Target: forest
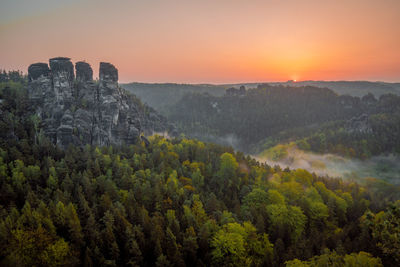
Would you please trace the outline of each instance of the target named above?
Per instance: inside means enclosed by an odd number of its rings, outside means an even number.
[[[223,86],[204,84],[190,84],[162,83],[158,84],[158,83],[137,83],[133,83],[121,84],[124,89],[130,92],[138,97],[145,103],[161,112],[166,112],[169,108],[177,103],[182,97],[188,93],[207,93],[216,96],[222,96],[225,94],[225,90],[229,87]]]
[[[339,95],[347,95],[361,97],[370,93],[377,98],[384,94],[392,94],[399,95],[400,91],[400,83],[373,82],[361,81],[295,81],[292,80],[285,82],[251,83],[229,84],[189,84],[167,83],[141,83],[137,82],[120,84],[123,88],[139,97],[141,100],[159,111],[167,111],[170,107],[175,105],[186,93],[207,93],[214,96],[223,96],[226,89],[233,88],[239,88],[243,86],[248,89],[253,88],[262,87],[270,85],[275,86],[301,87],[310,86],[322,88],[327,88]]]
[[[383,153],[400,153],[400,97],[393,94],[381,95],[377,100],[373,94],[368,94],[360,98],[347,95],[338,95],[330,89],[309,86],[299,87],[262,85],[255,89],[249,89],[242,94],[226,94],[221,97],[212,96],[207,94],[187,94],[175,105],[170,108],[168,118],[177,125],[180,130],[190,137],[194,137],[206,141],[212,141],[231,145],[243,151],[254,154],[278,144],[296,141],[301,149],[321,153],[333,153],[351,157],[366,158]],[[230,135],[234,137],[234,143],[229,139]]]
[[[70,146],[63,150],[53,144],[40,130],[40,123],[29,102],[23,77],[16,79],[6,74],[0,86],[0,266],[328,266],[399,266],[400,260],[400,202],[392,200],[372,188],[349,181],[319,176],[301,169],[283,169],[278,166],[270,166],[232,148],[182,137],[171,139],[154,136],[147,142],[139,141],[131,146],[85,147]],[[312,95],[303,98],[296,96],[301,106],[306,100],[322,96],[328,104],[333,92],[316,90]],[[317,122],[327,117],[344,118],[348,114],[339,112],[333,100],[332,112],[326,115],[318,114],[310,120]],[[296,110],[294,106],[284,125],[289,125]],[[268,131],[277,132],[281,129],[272,123]],[[316,110],[324,104],[316,104]]]

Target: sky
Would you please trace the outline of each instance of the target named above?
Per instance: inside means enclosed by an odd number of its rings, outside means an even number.
[[[70,57],[73,62],[83,60],[91,64],[97,78],[99,61],[111,62],[119,69],[120,82],[228,83],[298,80],[359,80],[400,82],[400,0],[194,0],[72,0],[68,1],[50,0],[0,0],[0,69],[26,71],[29,65],[36,62],[48,62],[48,58],[60,56]]]

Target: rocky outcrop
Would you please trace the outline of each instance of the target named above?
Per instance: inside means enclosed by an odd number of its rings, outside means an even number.
[[[99,76],[100,80],[104,81],[108,81],[117,82],[118,80],[118,71],[113,65],[109,63],[102,62],[100,63]]]
[[[74,68],[72,63],[69,58],[60,57],[50,59],[50,66],[52,77],[53,89],[55,94],[56,100],[60,105],[70,105],[73,100]]]
[[[241,85],[239,89],[233,88],[235,87],[229,88],[227,89],[225,93],[226,96],[245,96],[246,94],[246,90],[245,86]]]
[[[359,116],[351,118],[351,119],[346,122],[345,128],[348,132],[355,133],[370,133],[372,132],[372,128],[369,122],[369,118],[368,114],[363,114]]]
[[[76,77],[77,81],[84,82],[92,81],[93,79],[93,72],[91,67],[90,64],[89,64],[85,62],[81,61],[75,63],[76,75]]]
[[[118,71],[111,63],[100,62],[99,81],[93,81],[93,72],[91,66],[85,62],[79,62],[75,63],[76,76],[75,80],[74,66],[69,58],[58,57],[50,59],[50,67],[45,63],[36,63],[29,66],[28,71],[29,82],[28,89],[31,101],[36,107],[36,112],[42,120],[42,128],[45,134],[61,147],[65,147],[70,144],[79,145],[92,144],[92,145],[131,144],[137,141],[141,133],[148,134],[167,131],[168,126],[165,118],[158,114],[152,109],[143,104],[135,97],[129,94],[118,86]]]
[[[29,81],[35,80],[39,78],[41,76],[48,77],[50,73],[50,70],[47,64],[45,63],[34,63],[36,64],[31,64],[28,69],[28,77]]]

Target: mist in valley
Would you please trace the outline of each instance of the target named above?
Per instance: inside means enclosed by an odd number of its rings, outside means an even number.
[[[364,160],[352,158],[346,158],[338,155],[330,154],[318,154],[301,150],[294,146],[293,146],[286,149],[286,153],[279,158],[275,158],[267,153],[255,156],[259,160],[273,166],[278,165],[282,168],[287,168],[294,169],[301,168],[319,175],[355,180],[361,182],[367,178],[377,178],[396,185],[400,185],[400,156],[391,154],[376,156]]]
[[[342,178],[348,180],[353,180],[362,183],[373,178],[387,182],[394,185],[400,185],[400,156],[395,154],[384,154],[371,157],[367,159],[350,158],[331,153],[321,154],[302,150],[292,143],[285,145],[278,145],[281,151],[276,156],[276,151],[272,152],[276,147],[265,151],[259,154],[249,154],[254,158],[271,166],[279,165],[282,169],[286,168],[293,169],[301,168],[321,176],[327,176],[337,178]],[[229,134],[224,136],[208,135],[197,133],[190,136],[192,138],[197,138],[202,141],[217,143],[221,145],[233,147],[235,150],[244,151],[243,145],[235,134]]]

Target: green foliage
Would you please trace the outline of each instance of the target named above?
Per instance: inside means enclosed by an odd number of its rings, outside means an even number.
[[[396,263],[396,264],[400,264],[400,201],[397,201],[396,203],[388,207],[387,211],[382,211],[376,214],[373,214],[369,212],[364,215],[363,223],[370,231],[372,239],[375,241],[376,247],[380,252],[383,258],[387,258]]]
[[[9,253],[4,261],[5,264],[19,266],[65,266],[69,261],[68,256],[70,256],[70,249],[68,243],[61,239],[56,240],[43,229],[40,227],[33,231],[20,230],[18,229],[11,232],[12,237],[10,238],[7,250]]]
[[[297,241],[303,233],[307,219],[300,208],[295,206],[288,206],[280,204],[271,204],[266,207],[267,212],[270,223],[269,230],[271,234],[276,238],[289,238],[290,241],[293,242]]]
[[[313,257],[310,261],[301,261],[297,259],[285,262],[286,266],[287,267],[307,266],[312,267],[326,266],[341,267],[343,266],[348,267],[379,267],[383,266],[379,258],[375,258],[370,254],[365,252],[353,253],[345,255],[340,255],[335,252],[328,252],[322,255]]]
[[[287,146],[280,144],[277,145],[267,150],[260,154],[260,156],[270,158],[275,161],[278,161],[283,159],[287,157],[288,156],[287,147]]]
[[[221,157],[220,168],[217,174],[221,180],[231,180],[236,175],[236,171],[238,168],[238,164],[235,158],[232,154],[228,153],[225,153],[221,155]]]
[[[248,222],[244,222],[243,226],[237,223],[230,223],[223,225],[222,229],[219,230],[211,241],[211,246],[213,247],[212,256],[214,265],[218,266],[259,266],[271,263],[273,250],[272,245],[269,241],[267,235],[264,234],[263,236],[257,235],[255,227]]]

